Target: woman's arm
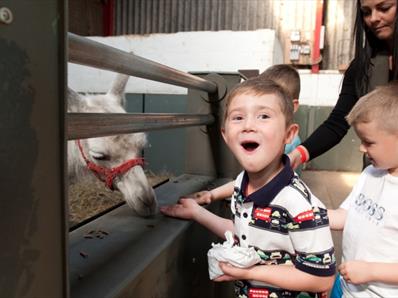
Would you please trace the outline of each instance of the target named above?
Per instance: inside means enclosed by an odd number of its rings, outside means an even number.
[[[350,65],[344,76],[342,87],[338,100],[333,110],[325,122],[318,127],[302,144],[307,150],[309,154],[309,158],[312,159],[324,153],[329,150],[341,141],[350,127],[344,117],[348,114],[359,98],[356,91],[355,84],[355,78],[358,72],[358,67],[360,67],[354,60]]]

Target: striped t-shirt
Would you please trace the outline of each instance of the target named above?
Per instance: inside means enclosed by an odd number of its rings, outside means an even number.
[[[235,235],[236,241],[241,247],[254,247],[262,259],[262,264],[276,265],[283,264],[293,264],[298,269],[310,274],[320,276],[330,276],[334,274],[336,265],[333,243],[328,221],[327,210],[321,201],[313,195],[305,184],[294,172],[291,168],[287,156],[283,156],[284,166],[281,172],[262,188],[246,197],[244,193],[248,183],[248,175],[244,172],[240,173],[235,182],[235,188],[231,203],[231,209],[234,216]],[[296,297],[300,292],[290,291],[260,282],[254,281],[237,281],[235,289],[237,296],[249,297]]]

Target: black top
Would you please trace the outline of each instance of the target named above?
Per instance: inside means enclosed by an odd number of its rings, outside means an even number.
[[[355,78],[358,76],[360,67],[363,67],[353,59],[345,73],[341,90],[337,103],[329,116],[302,144],[308,151],[311,159],[313,159],[324,153],[339,143],[346,134],[349,128],[350,127],[345,118],[351,110],[360,97],[356,92],[355,83]]]

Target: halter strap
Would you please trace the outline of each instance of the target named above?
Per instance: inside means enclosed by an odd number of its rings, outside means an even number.
[[[84,153],[80,140],[76,140],[76,143],[88,169],[92,171],[97,177],[99,179],[104,182],[109,189],[114,190],[113,184],[113,180],[118,176],[120,176],[127,172],[131,168],[137,165],[144,166],[144,158],[137,158],[131,159],[127,161],[116,167],[110,168],[104,167],[97,164],[88,159]]]

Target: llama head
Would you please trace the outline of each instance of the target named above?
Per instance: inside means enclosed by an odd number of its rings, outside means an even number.
[[[68,167],[70,176],[76,176],[76,174],[87,173],[86,163],[90,163],[101,169],[109,174],[112,169],[123,167],[127,162],[140,158],[143,150],[147,143],[146,134],[141,133],[128,134],[86,139],[80,140],[81,152],[75,142],[71,141],[68,142]],[[143,169],[141,165],[137,164],[117,175],[111,181],[112,187],[121,191],[127,203],[137,215],[144,216],[152,215],[157,212],[157,205],[155,194],[146,177]],[[111,89],[107,94],[91,95],[82,96],[72,90],[68,90],[68,110],[72,112],[91,113],[124,113],[126,112],[123,106],[124,100],[124,91],[128,76],[122,75],[118,75]]]

